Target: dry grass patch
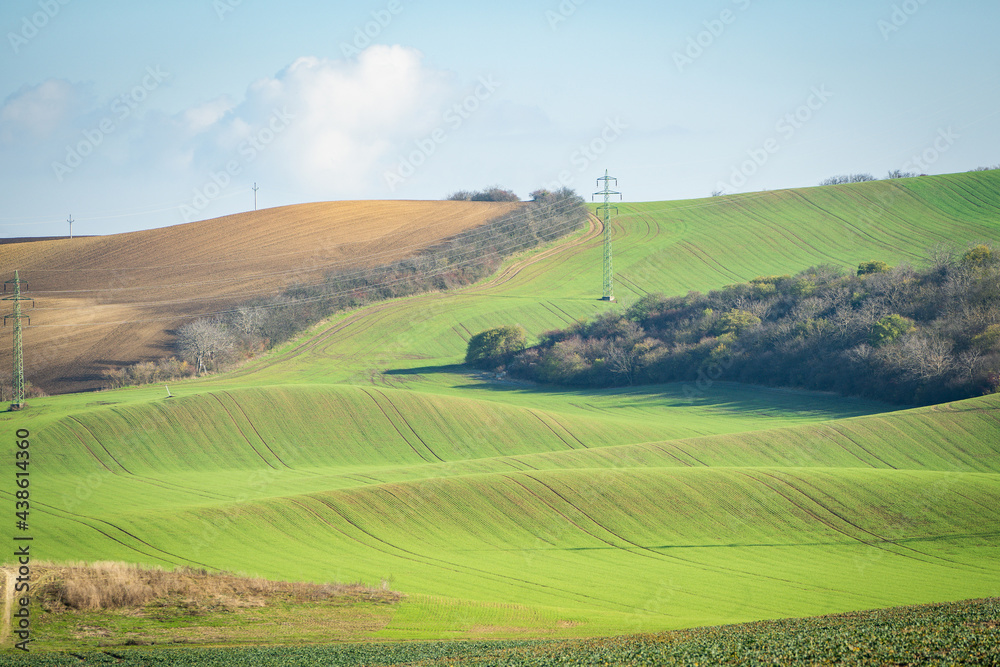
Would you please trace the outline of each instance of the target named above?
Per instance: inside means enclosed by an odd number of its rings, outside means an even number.
[[[38,597],[43,606],[54,611],[65,609],[83,611],[123,609],[137,609],[148,606],[181,606],[193,611],[221,611],[268,606],[271,602],[302,603],[331,601],[342,603],[367,602],[391,604],[399,601],[403,596],[389,589],[386,581],[379,589],[360,584],[319,584],[299,582],[281,582],[226,573],[210,573],[204,569],[181,568],[173,570],[115,562],[99,562],[94,564],[76,563],[63,565],[43,563],[37,567],[39,575]]]

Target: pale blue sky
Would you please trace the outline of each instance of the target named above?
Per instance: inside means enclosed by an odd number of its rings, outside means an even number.
[[[502,184],[526,198],[530,190],[562,182],[588,196],[608,168],[629,201],[706,197],[714,189],[739,192],[813,185],[833,174],[901,169],[945,174],[1000,163],[1000,45],[1000,4],[983,0],[847,0],[836,2],[721,0],[700,3],[578,0],[491,3],[372,0],[357,2],[186,0],[153,3],[104,0],[6,0],[0,7],[0,237],[64,235],[72,213],[77,234],[113,233],[173,224],[253,209],[252,184],[258,181],[260,207],[339,199],[439,199],[456,190]],[[367,27],[372,45],[353,41]]]

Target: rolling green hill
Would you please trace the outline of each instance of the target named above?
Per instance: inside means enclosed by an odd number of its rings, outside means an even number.
[[[913,410],[821,394],[742,386],[719,379],[627,390],[565,391],[508,382],[459,367],[468,337],[489,326],[519,322],[533,336],[616,305],[599,302],[601,243],[596,222],[591,229],[509,262],[495,277],[469,288],[382,303],[330,319],[235,373],[171,385],[172,399],[159,387],[37,399],[25,413],[0,415],[1,429],[32,431],[32,527],[37,557],[193,565],[287,579],[379,582],[383,577],[408,596],[376,638],[581,636],[655,630],[1000,595],[1000,396]],[[1000,238],[1000,172],[975,173],[678,202],[625,205],[613,228],[620,300],[654,291],[681,293],[829,262],[850,267],[869,259],[918,262],[935,243],[963,243]],[[13,488],[0,491],[9,504]]]

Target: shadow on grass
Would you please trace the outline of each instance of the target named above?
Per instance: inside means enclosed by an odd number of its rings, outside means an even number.
[[[403,376],[426,375],[442,373],[445,374],[463,374],[467,375],[474,372],[469,366],[456,364],[450,365],[428,366],[402,369],[393,369],[387,370],[382,374],[390,376]]]
[[[691,393],[690,384],[676,383],[608,388],[588,388],[548,385],[498,378],[495,373],[480,371],[463,363],[388,370],[383,373],[387,376],[408,377],[440,375],[452,375],[457,381],[451,388],[469,393],[471,398],[476,392],[510,395],[548,397],[553,396],[570,397],[581,403],[597,403],[604,410],[645,408],[660,409],[703,409],[764,414],[810,413],[822,418],[842,418],[870,415],[900,410],[908,407],[820,392],[719,381],[701,391]],[[460,377],[471,381],[463,383]]]

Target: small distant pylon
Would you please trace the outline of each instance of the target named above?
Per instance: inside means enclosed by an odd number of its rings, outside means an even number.
[[[13,388],[11,410],[20,410],[24,407],[25,381],[24,377],[21,320],[27,318],[30,326],[30,317],[21,314],[21,301],[31,301],[34,307],[34,299],[21,296],[21,284],[27,286],[27,282],[19,279],[18,271],[15,271],[15,278],[4,283],[4,292],[8,292],[8,286],[13,286],[13,296],[3,298],[13,302],[13,314],[4,317],[4,327],[9,319],[13,319],[14,323],[13,350]]]
[[[594,193],[594,196],[604,195],[604,203],[597,210],[603,212],[604,240],[604,259],[603,300],[612,302],[615,300],[613,288],[613,275],[612,247],[610,218],[612,209],[618,214],[618,209],[610,204],[612,196],[622,196],[620,192],[611,190],[611,181],[615,182],[617,188],[617,179],[609,176],[607,169],[605,177],[597,179],[598,185],[603,181],[605,190]]]

